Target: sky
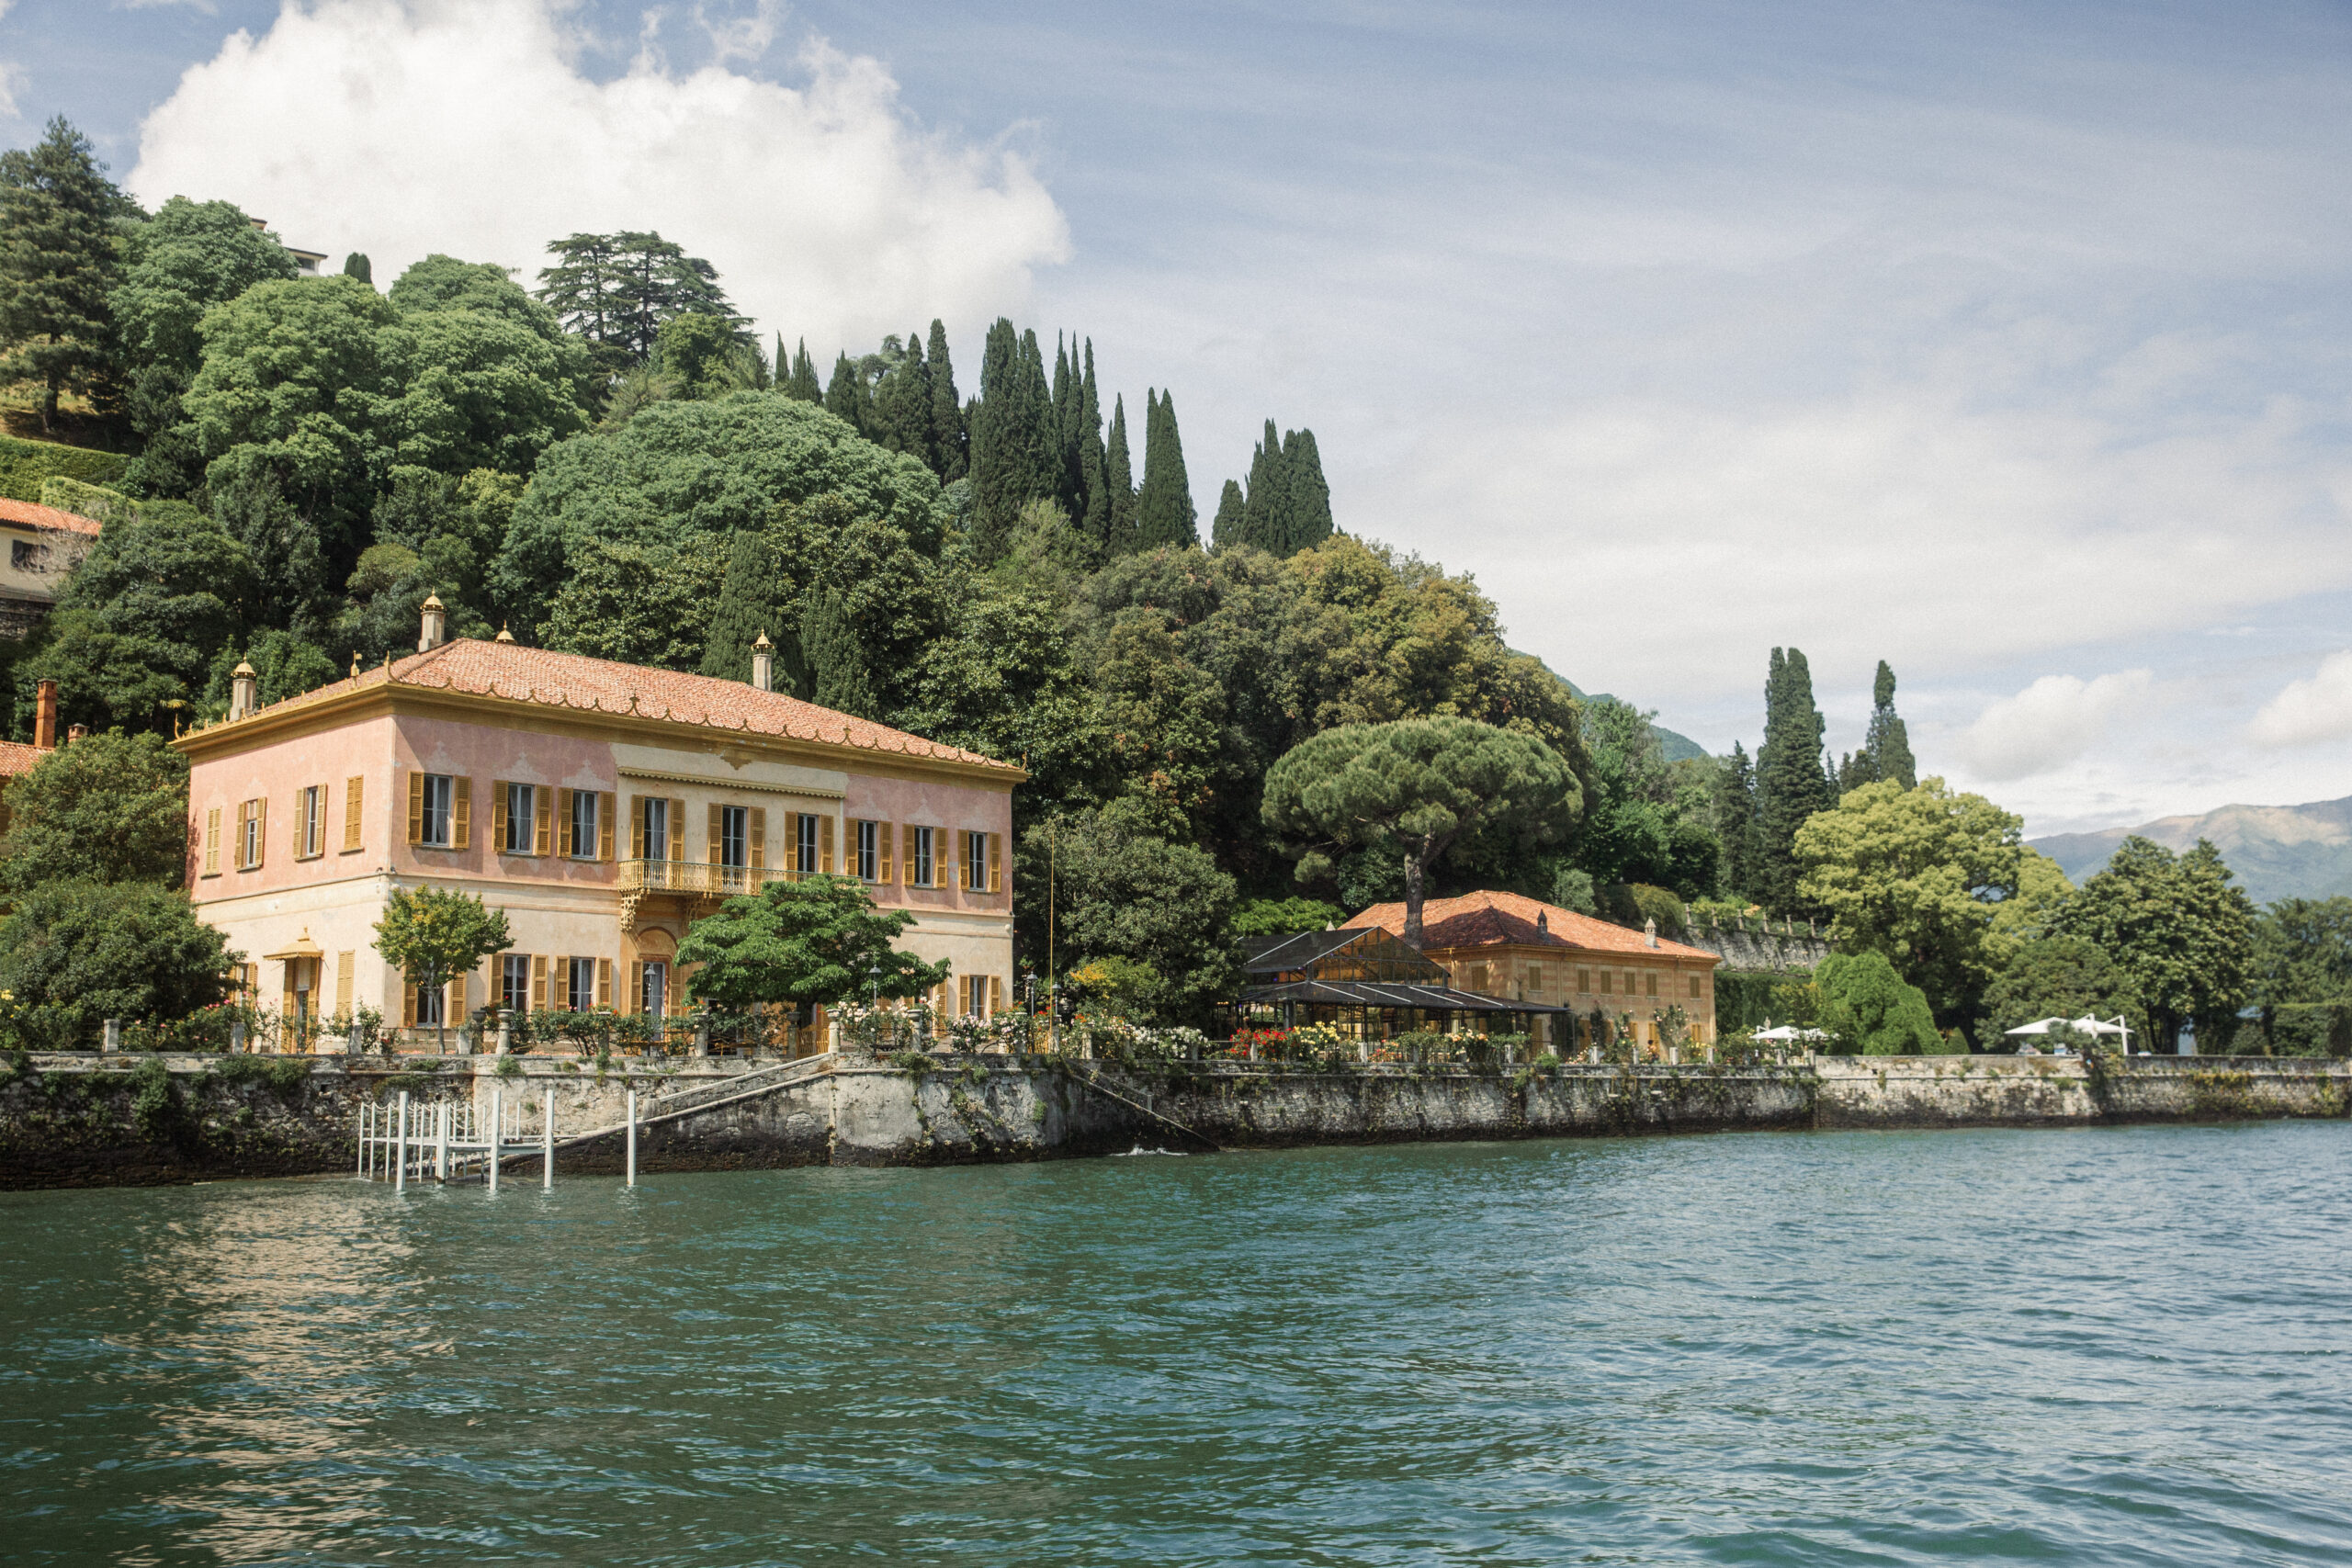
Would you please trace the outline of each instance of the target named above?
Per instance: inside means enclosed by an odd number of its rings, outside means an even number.
[[[944,318],[967,391],[992,318],[1091,336],[1107,390],[1173,394],[1203,519],[1268,420],[1317,432],[1340,527],[1476,575],[1517,647],[1718,750],[1758,739],[1770,649],[1806,652],[1833,753],[1860,744],[1877,660],[1889,660],[1921,769],[1993,796],[2041,833],[2352,795],[2352,9],[2340,5],[1747,3],[1097,6],[490,0],[0,0],[0,140],[20,146],[64,113],[141,199],[227,197],[310,250],[369,253],[379,279],[435,250],[536,273],[546,239],[577,230],[653,227],[714,263],[741,309],[826,361]]]

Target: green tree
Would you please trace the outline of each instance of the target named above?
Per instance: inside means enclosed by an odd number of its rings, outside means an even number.
[[[1289,491],[1288,523],[1280,551],[1284,556],[1320,544],[1334,533],[1334,520],[1317,442],[1311,429],[1284,434],[1283,465]]]
[[[148,494],[180,495],[194,490],[202,479],[203,458],[181,400],[202,363],[201,322],[207,311],[264,281],[294,279],[298,268],[289,254],[232,203],[173,197],[147,221],[131,225],[125,239],[123,276],[111,299],[118,345],[127,377],[130,423],[144,442],[125,482]]]
[[[932,395],[933,448],[937,463],[936,473],[944,484],[964,478],[967,470],[969,441],[964,411],[955,382],[949,347],[943,322],[935,318],[931,325],[926,347]]]
[[[2335,897],[2323,899],[2293,898],[2272,903],[2255,922],[2249,992],[2252,1003],[2260,1010],[2259,1026],[2266,1048],[2274,1055],[2311,1055],[2352,1054],[2352,897]]]
[[[85,390],[111,362],[109,297],[119,277],[123,225],[139,215],[136,206],[108,179],[89,141],[60,115],[34,147],[0,152],[0,379],[35,382],[42,389],[40,408],[44,432],[53,430],[62,392]]]
[[[876,692],[864,645],[842,590],[830,588],[811,592],[803,611],[800,638],[809,672],[811,701],[820,707],[862,717],[877,717],[884,707]]]
[[[416,889],[394,888],[376,926],[375,950],[411,982],[438,989],[455,976],[473,971],[488,957],[510,947],[512,941],[503,911],[488,911],[480,897],[428,886]],[[436,1026],[436,1055],[446,1040],[446,1015]]]
[[[1044,972],[1049,956],[1043,932],[1052,930],[1051,963],[1062,974],[1098,960],[1118,959],[1148,967],[1148,975],[1129,973],[1130,993],[1146,1014],[1170,1022],[1206,1025],[1240,980],[1227,931],[1236,897],[1233,880],[1205,850],[1159,839],[1111,814],[1089,811],[1035,825],[1022,835],[1016,870],[1016,929],[1022,935],[1024,959]]]
[[[689,539],[677,547],[626,543],[592,543],[578,556],[573,575],[557,597],[544,626],[544,645],[552,650],[678,670],[696,670],[706,656],[708,628],[725,570],[712,540]]]
[[[799,341],[797,352],[792,361],[788,381],[779,378],[779,389],[797,400],[813,404],[821,404],[824,393],[804,339]]]
[[[364,253],[348,253],[341,268],[343,275],[372,287],[372,267],[369,257]]]
[[[712,397],[741,389],[754,389],[765,381],[765,369],[747,335],[729,319],[695,312],[684,312],[664,321],[657,333],[656,361],[663,373],[674,378],[686,397]]]
[[[756,895],[729,898],[716,914],[695,920],[677,952],[680,965],[701,965],[688,982],[691,995],[737,1016],[764,1006],[786,1006],[802,1013],[816,1006],[834,1007],[872,995],[897,1000],[920,997],[946,980],[949,962],[926,963],[893,945],[917,920],[911,910],[877,910],[863,884],[854,877],[820,875],[791,882],[770,882]]]
[[[210,675],[197,709],[201,717],[216,721],[225,717],[232,699],[235,667],[240,661],[252,665],[257,678],[258,701],[265,706],[320,688],[344,674],[325,650],[293,631],[272,629],[256,634],[241,652],[233,643],[215,655]]]
[[[70,881],[42,883],[18,898],[0,926],[0,986],[25,1011],[27,1032],[56,1049],[89,1049],[107,1019],[175,1021],[225,999],[232,954],[220,931],[199,920],[184,893],[142,882],[105,883]]]
[[[823,403],[825,409],[852,428],[872,439],[876,422],[864,380],[855,363],[843,352],[839,355],[826,389]]]
[[[912,703],[893,718],[898,726],[925,737],[1020,763],[1031,776],[1016,788],[1016,807],[1039,809],[1057,802],[1088,799],[1099,794],[1105,750],[1102,719],[1069,628],[1048,595],[1023,583],[988,579],[967,585],[945,634],[923,649]]]
[[[1261,438],[1253,448],[1240,528],[1240,539],[1278,557],[1292,553],[1284,547],[1290,533],[1291,489],[1274,420],[1267,419]]]
[[[214,657],[240,629],[239,606],[254,592],[250,557],[214,519],[180,502],[146,503],[132,519],[109,525],[68,581],[38,649],[18,666],[18,712],[30,712],[33,683],[43,677],[57,680],[62,716],[95,726],[169,729],[172,703],[185,706],[199,695]]]
[[[807,673],[800,660],[797,630],[798,612],[790,585],[782,579],[775,544],[767,530],[745,530],[733,536],[718,596],[710,622],[699,672],[724,680],[749,681],[754,643],[764,634],[771,642],[773,689],[807,696]]]
[[[1138,547],[1147,549],[1160,546],[1198,547],[1196,511],[1192,499],[1171,394],[1159,394],[1149,403],[1144,481],[1136,502],[1136,525]]]
[[[1819,1023],[1845,1051],[1868,1055],[1948,1055],[1947,1043],[1937,1032],[1926,995],[1903,980],[1883,953],[1868,951],[1857,953],[1834,953],[1815,967],[1813,983],[1819,998]]]
[[[1861,751],[1846,756],[1837,773],[1840,789],[1849,791],[1863,784],[1883,780],[1896,782],[1907,789],[1917,784],[1916,763],[1907,740],[1907,731],[1893,705],[1897,682],[1889,665],[1883,660],[1878,664],[1874,685],[1874,710]]]
[[[1240,483],[1228,479],[1224,483],[1218,505],[1212,523],[1211,540],[1213,547],[1222,547],[1244,541],[1246,502]]]
[[[679,314],[696,313],[719,318],[739,328],[745,323],[728,299],[710,264],[651,231],[624,231],[608,234],[575,233],[547,246],[558,262],[539,273],[537,298],[560,318],[566,329],[585,341],[598,368],[609,375],[652,360],[662,324]]]
[[[1754,772],[1743,746],[1736,741],[1731,756],[1722,761],[1716,773],[1713,805],[1713,830],[1721,850],[1720,886],[1727,897],[1752,901],[1759,897]]]
[[[1283,899],[1257,898],[1247,901],[1238,908],[1229,924],[1231,934],[1238,939],[1285,935],[1323,931],[1336,926],[1346,919],[1346,912],[1335,906],[1300,896]]]
[[[1406,942],[1419,947],[1427,874],[1458,840],[1483,834],[1521,834],[1540,841],[1571,830],[1583,803],[1578,783],[1561,755],[1536,738],[1460,718],[1429,718],[1330,729],[1284,753],[1266,776],[1263,812],[1269,827],[1310,845],[1298,863],[1300,881],[1330,875],[1330,851],[1379,842],[1395,845],[1405,873]]]
[[[1057,493],[1058,440],[1040,350],[1034,332],[1017,333],[1009,320],[1001,317],[990,328],[983,351],[980,397],[971,422],[969,471],[973,485],[973,554],[985,564],[1001,556],[1022,508],[1030,502]]]
[[[2075,935],[2044,935],[2018,943],[1987,989],[1974,1036],[1981,1051],[2012,1052],[2016,1045],[2006,1031],[2046,1018],[2111,1017],[2127,1014],[2132,1007],[2129,986],[2107,953],[2095,943]]]
[[[1815,815],[1799,829],[1793,848],[1800,873],[1799,897],[1829,916],[1828,940],[1839,952],[1878,952],[1929,997],[1940,1022],[1973,1023],[2002,957],[1994,938],[1997,906],[2017,893],[2019,879],[2021,819],[1979,795],[1952,792],[1938,778],[1908,790],[1893,781],[1872,783],[1848,793],[1835,808]]]
[[[1773,648],[1766,692],[1766,734],[1757,755],[1757,872],[1761,899],[1770,908],[1783,912],[1802,912],[1795,850],[1796,832],[1810,817],[1837,804],[1821,758],[1824,722],[1814,702],[1808,662],[1800,649]]]
[[[127,735],[117,729],[90,735],[45,754],[32,770],[6,784],[7,832],[0,846],[0,894],[19,898],[41,885],[54,882],[141,883],[177,889],[187,874],[189,842],[187,762],[157,734]]]
[[[2253,952],[2254,909],[2244,890],[2233,886],[2217,851],[2203,840],[2183,855],[2135,834],[2123,840],[2105,868],[2088,879],[2057,916],[2058,931],[2086,938],[2106,951],[2116,963],[2134,1000],[2140,1034],[2157,1049],[2175,1039],[2184,1022],[2195,1021],[2201,1046],[2228,1042],[2247,991]]]
[[[1122,554],[1137,548],[1136,496],[1132,469],[1131,450],[1122,399],[1116,397],[1105,448],[1106,521],[1104,536],[1107,554]]]

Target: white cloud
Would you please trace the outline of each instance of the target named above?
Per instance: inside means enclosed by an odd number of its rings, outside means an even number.
[[[2328,654],[2312,677],[2292,681],[2259,710],[2249,728],[2250,738],[2266,747],[2289,747],[2352,738],[2352,649]]]
[[[560,0],[290,0],[264,36],[237,32],[146,118],[130,188],[151,206],[175,194],[232,199],[267,220],[288,242],[332,253],[368,252],[381,280],[431,251],[514,267],[527,285],[545,264],[544,243],[571,231],[652,228],[713,263],[740,309],[817,351],[907,330],[936,315],[968,321],[1022,306],[1034,267],[1067,257],[1067,225],[1057,205],[1019,154],[921,131],[899,108],[897,85],[880,63],[812,41],[800,52],[804,88],[761,81],[727,65],[764,50],[775,26],[773,7],[711,35],[718,62],[673,74],[649,47],[625,74],[600,84],[581,73]]]
[[[2152,688],[2152,672],[2140,669],[2098,676],[2087,682],[2071,675],[2043,676],[2015,695],[1990,704],[1959,739],[1962,754],[1974,776],[1994,783],[2010,782],[2053,771],[2089,754],[2106,739],[2110,721],[2137,706]]]

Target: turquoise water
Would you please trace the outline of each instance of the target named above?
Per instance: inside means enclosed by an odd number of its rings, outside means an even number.
[[[2352,1558],[2352,1126],[2283,1124],[2085,1131],[1806,1134],[1334,1150],[928,1171],[828,1170],[562,1182],[394,1194],[349,1181],[0,1195],[0,1553],[13,1563],[797,1563],[2312,1562]]]

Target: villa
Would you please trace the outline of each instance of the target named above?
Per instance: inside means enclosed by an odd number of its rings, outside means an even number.
[[[902,947],[953,972],[935,999],[954,1011],[988,1014],[1001,1007],[1012,978],[1011,791],[1025,775],[1018,767],[770,691],[771,660],[763,637],[749,684],[492,641],[444,638],[443,606],[428,599],[417,653],[264,707],[250,667],[238,667],[229,717],[175,740],[191,763],[188,885],[198,913],[244,956],[244,985],[289,1019],[342,1019],[367,1006],[406,1031],[456,1023],[482,1006],[674,1014],[687,1005],[674,954],[692,920],[770,882],[831,873],[862,879],[879,906],[915,914]],[[432,886],[476,894],[506,915],[514,946],[441,988],[412,982],[374,952],[372,929],[393,889]]]

